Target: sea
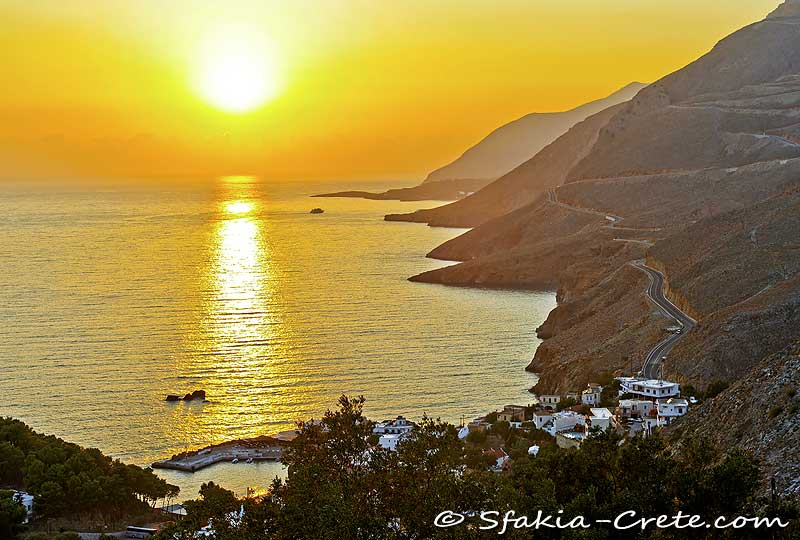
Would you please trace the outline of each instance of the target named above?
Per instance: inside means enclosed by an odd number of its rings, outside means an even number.
[[[226,177],[213,179],[149,181],[114,187],[76,186],[64,182],[0,186],[0,416],[16,417],[39,431],[99,450],[123,461],[143,466],[181,451],[233,439],[280,432],[335,407],[339,395],[365,396],[367,416],[379,420],[403,415],[415,421],[425,415],[459,423],[511,403],[529,404],[535,376],[524,371],[539,343],[535,331],[556,305],[553,291],[523,292],[410,283],[410,276],[452,263],[425,258],[430,249],[466,231],[382,220],[384,215],[438,206],[440,201],[406,202],[310,197],[314,194],[356,188],[376,191],[405,186],[410,182],[280,182],[248,177]],[[286,471],[277,463],[223,464],[194,473],[157,471],[182,489],[181,499],[193,498],[202,483],[212,480],[240,494],[265,487]],[[207,402],[165,402],[167,394],[180,394],[205,389]]]

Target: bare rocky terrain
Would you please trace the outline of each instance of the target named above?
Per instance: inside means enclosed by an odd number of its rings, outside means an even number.
[[[776,483],[784,492],[800,493],[800,447],[797,443],[800,436],[800,342],[796,342],[759,362],[727,390],[715,398],[705,402],[690,414],[669,428],[678,438],[689,435],[709,437],[724,447],[736,446],[749,451],[760,457],[766,467],[776,478]]]
[[[436,209],[422,210],[409,214],[387,215],[386,219],[392,221],[406,221],[426,223],[433,226],[474,227],[528,205],[544,195],[548,189],[564,182],[570,169],[584,157],[596,139],[600,130],[624,105],[617,105],[594,115],[579,123],[528,161],[471,196]]]
[[[541,374],[537,392],[574,390],[602,373],[629,373],[641,369],[645,354],[665,336],[672,323],[644,295],[649,278],[629,263],[642,259],[665,275],[667,297],[699,322],[670,353],[664,367],[666,376],[702,388],[717,380],[735,383],[716,399],[688,415],[682,425],[691,425],[696,414],[700,432],[716,435],[715,420],[748,437],[719,437],[727,445],[739,444],[756,452],[782,478],[798,473],[780,461],[800,444],[796,407],[787,405],[779,415],[769,419],[767,402],[746,393],[757,387],[776,399],[784,376],[797,378],[796,353],[785,352],[800,341],[800,10],[798,1],[792,0],[761,21],[732,34],[695,62],[640,91],[631,101],[612,107],[580,122],[528,161],[471,196],[442,207],[386,219],[416,221],[434,225],[475,227],[470,231],[436,248],[429,256],[463,262],[410,278],[417,281],[467,286],[556,289],[559,304],[538,331],[543,340],[528,368]],[[794,424],[769,423],[794,409]],[[800,491],[796,481],[789,490]]]

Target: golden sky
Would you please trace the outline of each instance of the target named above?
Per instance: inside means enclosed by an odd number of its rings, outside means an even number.
[[[563,110],[606,95],[634,80],[650,82],[694,60],[731,31],[762,18],[779,4],[779,0],[411,0],[396,2],[380,0],[214,0],[2,0],[0,40],[3,62],[0,89],[0,177],[138,177],[249,174],[285,179],[419,178],[453,159],[496,127],[528,113]],[[265,69],[257,87],[273,96],[253,111],[226,111],[208,97],[224,74],[213,68],[204,80],[218,48],[225,50],[230,40]]]

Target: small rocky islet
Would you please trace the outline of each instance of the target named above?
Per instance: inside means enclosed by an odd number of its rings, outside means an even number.
[[[177,394],[168,394],[165,399],[165,401],[170,402],[177,402],[179,401],[190,402],[198,400],[203,402],[207,402],[205,390],[199,389],[186,394],[182,397]]]

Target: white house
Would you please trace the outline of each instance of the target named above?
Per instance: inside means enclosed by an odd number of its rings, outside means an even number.
[[[593,383],[589,383],[586,389],[583,390],[581,394],[581,403],[585,405],[594,406],[599,406],[603,387],[597,384]]]
[[[398,443],[409,435],[416,426],[407,420],[402,416],[398,416],[395,420],[389,420],[375,424],[373,428],[373,433],[379,435],[378,445],[392,451],[396,451]]]
[[[656,410],[656,404],[652,401],[636,399],[621,399],[618,403],[617,414],[621,417],[626,418],[637,417],[641,418],[646,417]]]
[[[561,400],[561,395],[539,395],[538,398],[539,402],[543,407],[552,409],[556,407]]]
[[[553,416],[553,412],[539,411],[534,412],[532,421],[534,426],[538,429],[543,429],[546,424],[552,420]]]
[[[401,434],[411,432],[414,428],[414,424],[405,419],[403,416],[399,416],[394,420],[381,422],[376,424],[373,429],[373,433],[378,434]]]
[[[685,398],[673,398],[658,400],[657,407],[658,419],[660,425],[667,425],[671,423],[677,418],[684,415],[688,412],[689,404]]]
[[[652,399],[659,399],[680,396],[680,388],[679,383],[655,379],[644,379],[628,377],[619,377],[620,387],[620,395],[626,394],[630,393]]]
[[[551,436],[555,436],[557,432],[569,431],[574,429],[576,425],[585,426],[585,419],[584,415],[571,411],[567,410],[555,413],[554,413],[549,423],[544,427],[544,431],[548,432]]]
[[[410,437],[410,432],[406,432],[402,433],[391,433],[382,435],[379,437],[378,444],[383,448],[393,451],[397,451],[397,445],[403,440]]]
[[[613,413],[607,408],[590,408],[590,414],[587,420],[587,424],[591,429],[597,428],[604,430],[610,429],[615,422]]]
[[[18,504],[19,504],[26,508],[27,514],[23,522],[24,523],[28,523],[31,518],[33,514],[34,496],[27,493],[23,491],[12,491],[13,495],[13,500]]]

